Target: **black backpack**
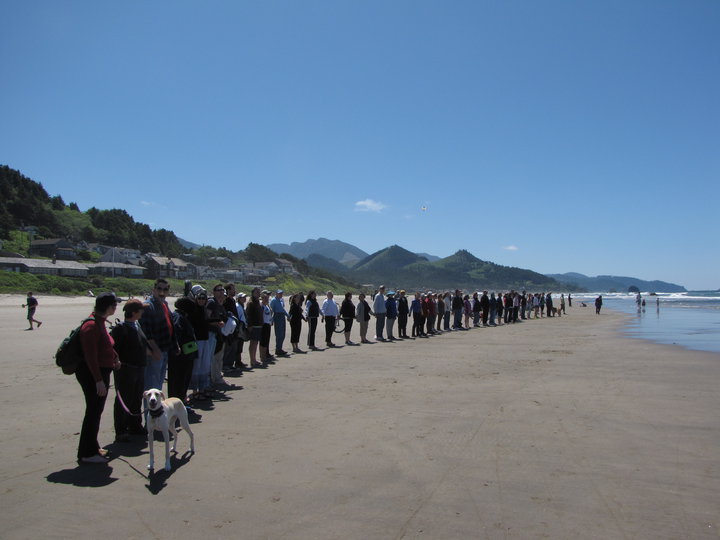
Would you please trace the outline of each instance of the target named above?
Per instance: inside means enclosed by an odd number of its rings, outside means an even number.
[[[55,355],[56,365],[61,368],[64,374],[71,375],[75,373],[79,364],[84,361],[82,346],[80,340],[80,331],[82,327],[86,322],[94,320],[93,318],[87,318],[64,339],[57,350]]]

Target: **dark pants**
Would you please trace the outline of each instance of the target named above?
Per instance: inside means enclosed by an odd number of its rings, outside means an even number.
[[[462,318],[463,310],[461,309],[455,309],[453,310],[454,318],[453,328],[462,328]]]
[[[426,333],[430,334],[434,333],[434,331],[435,315],[428,315],[426,322]]]
[[[408,337],[406,329],[407,329],[408,315],[405,313],[398,313],[398,337]]]
[[[299,343],[301,331],[301,326],[302,320],[300,317],[296,317],[291,319],[290,323],[291,333],[291,337],[290,341],[293,345]]]
[[[229,337],[231,338],[224,337],[225,342],[225,346],[223,354],[223,369],[226,370],[232,369],[237,359],[238,355],[239,340],[235,337]]]
[[[376,339],[381,340],[385,338],[383,338],[385,326],[386,313],[382,313],[378,314],[376,312]]]
[[[138,367],[127,364],[123,364],[121,368],[114,372],[114,381],[116,392],[116,397],[114,403],[114,425],[116,436],[132,431],[138,432],[142,430],[142,418],[141,414],[144,384],[144,367]],[[124,409],[117,396],[118,393],[121,396],[124,403],[133,415],[128,414]]]
[[[317,328],[318,322],[318,317],[311,317],[307,320],[309,320],[309,325],[308,336],[307,341],[308,347],[315,347],[315,336]]]
[[[547,312],[547,316],[550,317],[552,317],[553,316],[552,311],[552,304],[548,304],[546,303]]]
[[[482,313],[482,323],[485,327],[488,324],[489,308],[483,308]]]
[[[195,359],[184,356],[173,356],[169,357],[168,368],[168,397],[175,397],[184,401],[186,399],[195,360]]]
[[[97,438],[99,430],[101,418],[107,395],[103,396],[98,396],[95,381],[86,363],[83,360],[79,365],[76,371],[76,378],[81,386],[85,398],[86,408],[81,430],[77,455],[78,459],[87,457],[91,457],[98,454],[100,447]],[[106,386],[109,386],[111,368],[100,368],[102,379]]]
[[[327,345],[332,345],[332,338],[336,324],[335,323],[335,316],[325,316],[325,328],[326,338],[325,340]]]
[[[265,348],[269,348],[270,339],[271,335],[271,325],[266,323],[262,326],[260,346]]]
[[[423,318],[420,312],[413,312],[413,322],[412,333],[411,331],[413,337],[418,337],[423,335]]]

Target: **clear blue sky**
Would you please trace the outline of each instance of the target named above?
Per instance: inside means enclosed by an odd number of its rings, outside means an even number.
[[[482,259],[546,273],[573,271],[667,280],[693,288],[720,288],[719,212],[720,172],[720,3],[715,0],[515,1],[134,1],[50,1],[2,2],[0,44],[0,160],[82,208],[124,208],[137,220],[171,230],[194,242],[239,249],[250,243],[293,242],[322,236],[347,241],[371,253],[392,244],[445,257],[464,247]]]

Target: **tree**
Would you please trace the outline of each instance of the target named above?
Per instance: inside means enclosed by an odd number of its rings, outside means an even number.
[[[277,253],[262,245],[253,243],[249,243],[244,252],[246,258],[251,262],[265,262],[272,261],[278,257]]]

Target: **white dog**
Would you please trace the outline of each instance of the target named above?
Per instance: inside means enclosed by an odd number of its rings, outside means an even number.
[[[165,471],[171,471],[169,439],[169,433],[173,435],[172,451],[176,453],[177,439],[177,433],[175,429],[176,420],[180,421],[181,426],[188,434],[190,438],[190,452],[194,454],[194,436],[190,428],[186,408],[181,400],[173,397],[166,400],[163,392],[157,389],[149,389],[143,394],[147,404],[147,424],[149,455],[148,470],[154,470],[154,452],[153,443],[155,430],[163,432],[165,446]]]

